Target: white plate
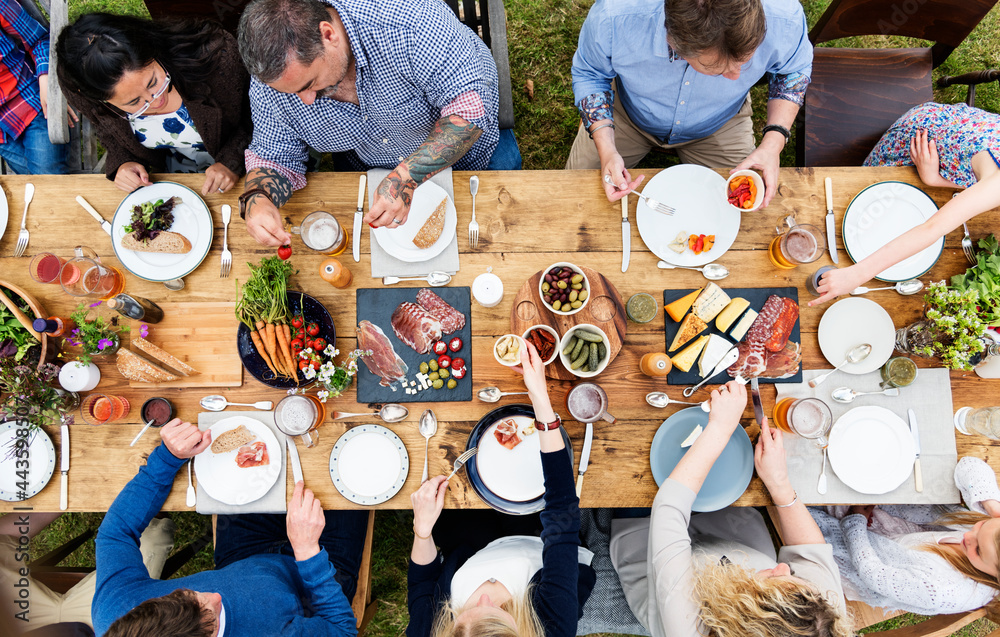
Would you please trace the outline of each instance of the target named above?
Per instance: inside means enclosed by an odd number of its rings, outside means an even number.
[[[525,428],[533,424],[533,419],[526,416],[514,415],[503,419],[512,418],[517,424],[522,440],[513,450],[509,450],[498,442],[494,434],[499,421],[488,427],[479,440],[476,464],[479,474],[486,487],[494,494],[506,500],[514,502],[527,502],[541,497],[544,493],[544,479],[541,462],[539,437],[538,433],[527,435],[523,433]]]
[[[643,189],[643,194],[674,208],[674,215],[670,216],[655,212],[640,199],[637,205],[636,219],[641,237],[648,248],[659,258],[672,264],[686,266],[701,266],[720,258],[733,244],[740,228],[741,214],[728,205],[725,193],[727,180],[714,171],[704,167],[690,164],[680,164],[665,169],[652,178]],[[679,255],[667,247],[679,233],[715,235],[716,240],[711,250],[695,255],[689,248]]]
[[[158,182],[149,186],[140,188],[131,193],[119,204],[112,221],[112,242],[116,257],[129,272],[145,280],[159,282],[168,281],[184,277],[198,267],[211,249],[214,227],[211,213],[199,195],[185,186],[172,182]],[[169,230],[183,235],[192,243],[192,249],[187,254],[168,254],[141,252],[125,249],[120,245],[125,233],[124,227],[130,223],[133,206],[146,202],[169,198],[174,196],[180,197],[183,203],[176,205],[173,211],[175,221]]]
[[[195,457],[194,466],[199,485],[208,495],[222,503],[232,505],[243,505],[260,499],[274,486],[284,462],[283,450],[271,429],[260,421],[243,416],[236,416],[220,420],[209,427],[212,434],[212,441],[217,440],[220,435],[241,425],[245,425],[257,438],[252,442],[265,441],[270,464],[258,467],[240,468],[235,461],[237,456],[238,448],[225,453],[217,454],[208,449]]]
[[[0,423],[0,501],[18,502],[34,496],[44,488],[54,473],[56,457],[54,445],[47,434],[39,429],[32,439],[26,456],[22,458],[9,457],[16,435],[16,429],[23,423],[13,422]],[[27,465],[17,466],[18,460],[27,461]],[[27,475],[18,476],[16,472],[27,470]],[[26,476],[27,489],[23,489]]]
[[[3,238],[8,221],[8,204],[5,191],[0,186],[0,241]]]
[[[876,302],[864,298],[850,297],[838,301],[828,308],[821,318],[818,329],[818,338],[821,351],[829,363],[834,366],[840,365],[846,357],[848,351],[861,344],[868,343],[873,347],[868,357],[857,363],[847,363],[840,370],[850,374],[864,374],[877,370],[891,357],[895,344],[895,329],[890,315]]]
[[[854,197],[846,210],[843,222],[842,234],[846,250],[854,262],[861,261],[897,237],[930,218],[938,209],[934,202],[926,193],[912,185],[895,181],[877,183],[863,190]],[[945,238],[942,237],[920,252],[882,271],[874,278],[888,282],[897,282],[919,277],[925,273],[936,263],[942,252]]]
[[[897,415],[886,408],[875,406],[865,406],[852,409],[839,418],[832,428],[829,438],[829,459],[833,470],[845,484],[859,493],[870,494],[884,494],[897,488],[910,477],[915,457],[914,443],[907,424]]]
[[[439,255],[450,243],[455,236],[457,224],[457,213],[454,203],[445,190],[433,182],[427,181],[415,189],[407,220],[403,225],[395,228],[381,227],[372,229],[371,234],[389,255],[404,262],[420,262],[427,261]],[[440,236],[436,242],[426,249],[417,248],[412,240],[445,197],[447,201],[444,227]]]
[[[409,463],[407,451],[401,439],[391,429],[375,424],[366,424],[353,427],[343,434],[334,445],[330,460],[330,474],[334,485],[345,498],[357,504],[372,505],[384,502],[392,498],[402,487],[408,475]]]

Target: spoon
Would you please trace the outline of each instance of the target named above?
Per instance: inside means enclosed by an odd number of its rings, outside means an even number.
[[[132,441],[129,446],[131,447],[135,445],[138,441],[154,423],[156,419],[150,419],[145,425],[142,429]]]
[[[831,392],[831,397],[834,401],[845,404],[853,402],[857,397],[865,395],[884,395],[892,397],[899,397],[899,389],[894,387],[878,391],[864,392],[859,392],[847,387],[840,387]]]
[[[261,410],[271,410],[274,404],[270,401],[260,401],[252,404],[246,403],[241,403],[229,402],[223,395],[213,395],[202,398],[199,405],[210,411],[222,411],[228,406],[249,406]]]
[[[419,420],[418,428],[420,433],[425,437],[425,459],[421,481],[421,483],[426,482],[429,476],[428,471],[428,460],[429,440],[437,432],[437,422],[435,414],[432,410],[428,409],[424,411]]]
[[[827,453],[828,445],[823,447],[823,461],[821,473],[818,480],[817,488],[817,492],[822,495],[827,493],[827,476],[826,472],[827,460]]]
[[[382,278],[383,284],[390,285],[398,283],[402,281],[425,281],[435,287],[447,285],[452,280],[452,276],[446,272],[442,271],[432,271],[425,277],[408,277],[404,278],[393,276],[386,276]]]
[[[729,276],[730,272],[726,267],[720,264],[710,263],[702,267],[691,267],[674,265],[662,260],[657,262],[657,267],[661,269],[684,269],[693,270],[701,272],[706,279],[711,280],[721,280]]]
[[[359,416],[377,416],[386,422],[393,423],[403,421],[408,415],[408,409],[402,405],[396,404],[386,404],[378,412],[370,413],[333,412],[331,419],[336,419]]]
[[[646,400],[649,405],[658,408],[664,408],[671,404],[696,405],[700,406],[702,410],[708,412],[709,408],[708,401],[704,401],[696,403],[680,401],[669,398],[667,394],[663,392],[651,392],[646,395]]]
[[[525,395],[529,392],[501,392],[498,387],[486,387],[478,391],[477,396],[482,402],[494,403],[499,401],[501,397],[512,395]]]
[[[924,288],[924,283],[917,278],[898,282],[893,287],[871,288],[860,286],[851,291],[851,295],[862,295],[871,291],[890,290],[895,290],[901,295],[913,295],[920,291]]]
[[[871,353],[872,349],[871,344],[861,344],[851,349],[848,353],[844,361],[832,370],[809,381],[809,386],[814,388],[823,382],[833,373],[848,363],[856,363],[862,361]]]
[[[186,505],[190,508],[196,507],[196,492],[192,482],[192,466],[194,461],[193,457],[188,463],[188,485],[186,495]]]

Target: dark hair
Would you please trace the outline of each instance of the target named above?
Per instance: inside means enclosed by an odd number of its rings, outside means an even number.
[[[329,6],[317,0],[254,0],[244,10],[240,20],[238,36],[240,54],[249,73],[261,82],[269,83],[278,79],[286,70],[290,50],[294,53],[298,62],[308,65],[323,54],[323,45],[318,25],[322,22],[330,22]]]
[[[114,622],[105,634],[105,637],[145,637],[149,635],[160,637],[210,637],[213,633],[215,620],[212,614],[201,606],[194,592],[188,589],[178,589],[167,595],[145,601]]]
[[[60,33],[57,44],[59,82],[65,92],[77,94],[94,102],[103,102],[111,98],[117,84],[125,72],[141,70],[156,60],[171,76],[171,81],[183,98],[204,99],[208,97],[211,87],[209,78],[213,68],[211,60],[224,42],[224,33],[221,26],[213,21],[166,20],[160,21],[103,13],[93,13],[82,16]]]
[[[760,45],[766,36],[766,18],[761,0],[665,0],[665,24],[671,47],[680,56],[694,56],[708,52],[715,52],[721,56],[720,62],[727,63],[748,58]]]

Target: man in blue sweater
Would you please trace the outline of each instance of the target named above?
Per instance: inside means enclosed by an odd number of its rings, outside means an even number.
[[[186,460],[209,448],[212,435],[176,418],[161,429],[162,443],[112,504],[100,528],[96,542],[97,584],[92,610],[95,631],[98,636],[182,635],[196,637],[222,637],[274,635],[353,636],[358,633],[349,600],[354,594],[367,522],[367,511],[326,512],[302,482],[297,483],[286,516],[266,515],[218,516],[215,554],[216,570],[164,581],[150,578],[139,552],[139,536],[167,499],[176,474]]]

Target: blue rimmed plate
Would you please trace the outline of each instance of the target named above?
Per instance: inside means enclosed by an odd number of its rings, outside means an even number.
[[[332,450],[329,467],[332,481],[340,493],[351,502],[363,505],[376,505],[384,502],[396,495],[405,483],[409,468],[408,454],[402,440],[392,431],[384,426],[373,424],[366,424],[352,427],[338,439]]]
[[[0,500],[11,502],[18,502],[34,496],[46,486],[54,473],[56,457],[55,449],[51,439],[43,430],[37,429],[31,438],[26,457],[16,458],[13,453],[18,428],[27,425],[23,422],[9,421],[0,423]],[[18,465],[18,461],[27,461],[27,465]],[[27,472],[18,475],[18,471]]]

